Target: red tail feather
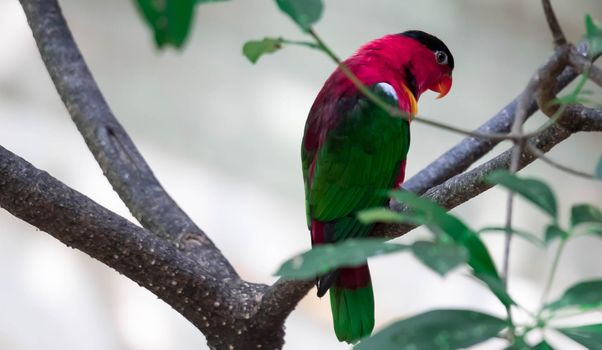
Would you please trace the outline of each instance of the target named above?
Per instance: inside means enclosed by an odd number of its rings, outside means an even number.
[[[338,278],[336,282],[335,281],[335,286],[348,289],[354,289],[366,287],[371,281],[369,269],[367,264],[358,267],[350,268],[344,268],[340,269],[340,273]]]

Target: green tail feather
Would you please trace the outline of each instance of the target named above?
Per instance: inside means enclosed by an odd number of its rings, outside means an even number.
[[[330,300],[335,332],[338,339],[350,343],[354,343],[362,338],[371,334],[374,326],[374,301],[372,285],[370,284],[366,287],[355,289],[348,289],[335,286],[330,288]]]

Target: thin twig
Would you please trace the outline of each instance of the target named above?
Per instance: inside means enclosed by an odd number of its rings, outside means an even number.
[[[560,243],[556,251],[550,274],[548,278],[542,294],[540,305],[540,311],[538,314],[537,319],[541,315],[541,311],[547,300],[555,277],[560,258],[567,242],[564,238]]]
[[[508,289],[509,271],[509,265],[513,230],[512,225],[514,192],[509,190],[506,204],[505,237],[503,256],[503,261],[501,277],[505,288]],[[523,125],[527,117],[527,112],[529,100],[535,91],[539,88],[540,81],[540,73],[539,70],[529,82],[518,103],[514,120],[512,125],[511,132],[516,135],[523,135]],[[515,174],[519,169],[521,156],[523,152],[524,144],[524,140],[515,140],[511,151],[511,155],[509,171]],[[513,320],[512,308],[511,305],[505,305],[507,315],[510,341],[512,342],[516,337],[516,332]]]
[[[552,6],[550,0],[542,0],[542,4],[548,25],[552,34],[555,46],[558,47],[567,44],[566,38],[562,30]]]
[[[550,74],[550,68],[547,66],[545,70],[538,70],[534,76],[530,80],[525,90],[519,100],[511,130],[512,134],[519,135],[523,134],[523,125],[527,117],[527,112],[529,101],[539,88],[542,80],[548,80],[555,79],[555,76]],[[509,259],[512,235],[512,223],[513,203],[514,193],[509,190],[506,205],[506,233],[504,249],[502,278],[506,287],[508,282],[509,263]],[[522,140],[515,140],[512,152],[509,169],[510,173],[515,173],[519,170],[520,158],[523,152],[524,144]]]
[[[541,160],[553,167],[557,169],[576,176],[581,177],[585,179],[602,181],[602,179],[599,179],[591,174],[576,170],[569,167],[561,164],[549,158],[542,152],[531,144],[527,144],[527,148],[529,152],[533,153]]]
[[[567,60],[568,46],[562,46],[556,49],[556,53],[546,66],[538,70],[530,80],[519,100],[512,126],[511,133],[515,135],[524,135],[523,130],[523,126],[528,114],[529,103],[533,96],[537,96],[537,102],[540,109],[550,113],[548,121],[536,131],[536,135],[546,130],[556,123],[564,114],[565,106],[555,106],[554,111],[550,112],[546,108],[555,97],[553,87],[555,83],[557,74],[560,74],[567,64]],[[506,232],[503,257],[502,278],[506,287],[508,283],[509,267],[509,259],[511,247],[512,235],[512,224],[514,191],[508,191],[508,195],[506,203],[506,217],[505,222]],[[525,147],[525,140],[521,138],[513,141],[509,171],[514,174],[519,170],[520,158]],[[574,93],[579,93],[583,85],[579,85]],[[545,93],[540,92],[545,89]]]
[[[291,40],[283,38],[279,38],[280,43],[289,45],[300,46],[308,47],[314,49],[320,50],[321,48],[320,46],[312,42],[303,41],[297,40]]]

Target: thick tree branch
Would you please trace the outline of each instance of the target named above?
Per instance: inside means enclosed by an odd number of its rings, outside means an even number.
[[[237,278],[235,271],[210,240],[179,207],[163,188],[126,132],[117,120],[105,100],[85,62],[73,38],[56,0],[20,0],[42,58],[59,94],[77,127],[110,183],[134,216],[145,228],[173,242],[187,252],[196,256],[203,265],[218,264],[223,267],[224,277]]]
[[[222,270],[228,268],[218,264],[207,267],[200,264],[170,243],[99,205],[80,193],[72,189],[0,146],[0,206],[15,216],[39,228],[69,246],[82,251],[118,271],[155,294],[183,315],[204,333],[212,347],[227,348],[231,345],[240,348],[252,344],[272,348],[281,346],[283,333],[282,323],[264,323],[265,329],[248,321],[257,311],[259,301],[267,286],[250,284],[240,280],[224,278],[228,274]]]
[[[315,285],[315,281],[303,281],[287,280],[281,278],[269,288],[263,297],[257,316],[258,322],[266,322],[265,319],[270,322],[279,321],[284,322],[288,316],[296,307],[298,303]]]

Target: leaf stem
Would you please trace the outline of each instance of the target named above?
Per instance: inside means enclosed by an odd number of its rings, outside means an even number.
[[[543,309],[544,304],[548,298],[555,276],[561,255],[563,251],[567,241],[565,238],[560,243],[556,251],[552,267],[542,295],[541,301],[541,305],[540,309]],[[541,310],[540,313],[541,315]]]
[[[322,48],[318,45],[316,43],[305,41],[295,40],[291,40],[280,37],[278,39],[281,44],[293,45],[298,46],[302,46],[309,47],[309,48],[321,50]]]

